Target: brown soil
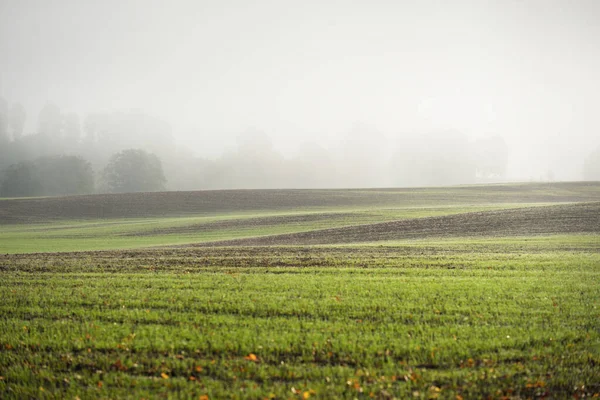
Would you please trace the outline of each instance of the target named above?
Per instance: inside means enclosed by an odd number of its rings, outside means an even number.
[[[478,212],[454,215],[413,219],[296,233],[197,244],[197,246],[254,246],[330,244],[366,242],[390,240],[454,237],[507,236],[521,236],[576,233],[600,233],[600,202],[587,203]]]
[[[515,203],[532,202],[573,202],[598,201],[600,197],[600,182],[570,182],[566,183],[546,183],[499,185],[463,186],[444,188],[368,189],[322,190],[235,190],[115,194],[0,200],[0,224],[32,223],[70,219],[101,219],[179,216],[267,210],[274,211],[299,209],[322,209],[334,207],[393,207],[456,204]]]
[[[354,216],[350,213],[317,213],[313,214],[307,214],[297,215],[242,218],[205,223],[188,225],[179,227],[164,228],[132,233],[128,236],[150,236],[168,234],[175,234],[198,233],[225,229],[246,228],[253,227],[251,228],[265,227],[279,225],[291,225],[301,223],[320,221],[326,221],[331,218],[341,218]]]

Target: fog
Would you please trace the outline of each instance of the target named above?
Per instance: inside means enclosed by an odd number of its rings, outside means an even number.
[[[113,155],[122,150],[140,148],[158,156],[162,162],[168,189],[419,186],[503,181],[531,181],[599,179],[600,113],[600,2],[595,0],[397,1],[270,1],[38,0],[0,0],[0,95],[4,100],[5,140],[0,142],[0,170],[16,163],[64,154],[78,156],[90,163],[97,180]]]

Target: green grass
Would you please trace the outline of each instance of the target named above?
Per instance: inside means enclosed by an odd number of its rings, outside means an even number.
[[[60,256],[4,256],[0,261],[2,268],[0,336],[0,390],[7,397],[148,397],[167,396],[225,398],[301,398],[305,393],[316,398],[404,397],[480,398],[490,396],[534,397],[545,393],[556,398],[600,392],[600,284],[600,254],[591,250],[550,251],[538,247],[495,253],[505,240],[480,242],[476,253],[458,243],[392,247],[380,246],[304,248],[178,250],[73,254]],[[578,236],[563,240],[579,242]]]
[[[509,253],[517,251],[532,252],[578,251],[591,252],[600,252],[600,239],[598,235],[592,234],[579,234],[575,235],[524,236],[498,237],[470,237],[435,239],[420,239],[396,241],[380,241],[363,244],[367,246],[384,246],[410,248],[444,248],[449,251],[453,251],[494,254],[503,253]]]
[[[0,369],[0,398],[140,398],[357,399],[586,398],[600,395],[600,231],[597,224],[600,195],[599,184],[567,183],[554,185],[524,184],[393,190],[248,191],[146,194],[35,199],[3,200],[0,205]],[[248,239],[240,243],[268,243],[271,238],[279,239],[278,246],[259,246],[193,247],[221,240]],[[573,202],[585,204],[472,214],[467,213]]]
[[[71,220],[32,224],[13,224],[3,226],[0,232],[0,253],[10,254],[19,253],[84,251],[93,250],[129,249],[166,245],[177,245],[290,233],[304,232],[321,229],[433,216],[449,215],[470,212],[531,206],[527,204],[488,204],[490,205],[458,206],[412,207],[381,209],[348,209],[340,207],[318,212],[297,211],[293,212],[231,213],[209,216],[201,216],[97,220],[91,221]],[[293,217],[298,216],[301,220],[286,224],[279,221],[269,222],[271,217]],[[209,226],[218,222],[234,222],[233,226]],[[307,221],[302,221],[301,217],[318,217]]]

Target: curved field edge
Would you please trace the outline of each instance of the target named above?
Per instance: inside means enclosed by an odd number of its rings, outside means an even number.
[[[334,208],[373,208],[474,204],[500,203],[573,202],[596,201],[600,196],[600,182],[563,182],[556,183],[502,184],[428,188],[385,189],[287,190],[236,190],[111,194],[61,197],[6,199],[0,201],[0,225],[83,219],[83,220],[160,217],[177,217],[195,215],[215,215],[234,212],[245,212],[306,210],[317,211],[330,210]]]
[[[411,239],[496,236],[500,237],[563,234],[600,234],[600,202],[520,208],[466,213],[435,217],[430,217],[327,229],[287,234],[196,244],[200,246],[263,246],[286,245],[312,245],[388,241]]]
[[[289,233],[305,232],[327,228],[348,226],[387,221],[453,214],[475,211],[523,207],[523,204],[510,204],[493,204],[450,206],[392,208],[354,210],[339,208],[324,212],[311,211],[244,213],[229,213],[213,216],[200,216],[160,218],[118,219],[86,221],[59,221],[40,224],[28,224],[6,225],[0,232],[0,253],[52,252],[141,248],[165,245],[182,245],[226,239],[243,238]]]
[[[206,398],[417,398],[584,398],[600,396],[600,235],[592,226],[596,220],[598,203],[482,212],[405,221],[393,221],[340,228],[357,230],[358,242],[339,241],[303,246],[297,241],[277,246],[197,247],[0,255],[0,398]],[[118,237],[131,241],[185,237],[187,227],[206,233],[196,222],[169,221],[164,225],[128,227]],[[98,238],[76,239],[78,233],[111,237],[120,229],[118,223],[111,227],[51,229],[46,245],[50,252],[67,243],[77,246]],[[249,225],[258,225],[253,235],[286,225],[318,227],[320,221],[303,221],[251,215]],[[245,222],[216,220],[229,212],[212,214],[215,230],[226,237],[245,228]],[[452,201],[440,188],[428,191],[435,208]],[[44,233],[44,226],[22,225],[25,241]],[[398,237],[398,224],[417,223],[414,237]],[[471,237],[444,218],[466,218],[464,225],[478,233]],[[477,187],[466,187],[460,201],[479,196]],[[500,193],[517,189],[500,185],[487,188]],[[552,189],[560,198],[567,199],[564,187]],[[488,194],[478,204],[489,204],[494,195]],[[587,198],[598,200],[593,184]],[[435,228],[449,234],[435,237]],[[269,213],[290,212],[284,207]],[[313,228],[319,240],[326,236]],[[371,197],[386,191],[370,191]],[[176,229],[167,233],[153,229]],[[550,190],[539,185],[537,191]]]

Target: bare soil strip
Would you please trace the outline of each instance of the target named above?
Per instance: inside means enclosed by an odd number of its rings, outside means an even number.
[[[313,214],[289,215],[262,217],[255,217],[226,220],[176,227],[164,228],[135,232],[125,236],[149,236],[171,234],[179,234],[207,232],[224,229],[231,229],[247,227],[251,227],[255,228],[279,225],[287,225],[301,223],[324,221],[333,218],[338,218],[351,217],[355,214],[349,213],[317,213]]]
[[[598,201],[600,197],[600,182],[566,182],[556,183],[513,184],[461,186],[442,188],[364,189],[322,190],[233,190],[113,194],[0,200],[0,224],[34,223],[61,220],[107,219],[178,216],[266,210],[274,211],[304,209],[329,210],[333,208],[418,206],[448,204],[460,204],[582,202]]]
[[[478,212],[436,217],[431,217],[328,229],[305,232],[197,244],[196,246],[262,246],[285,245],[310,245],[382,241],[426,238],[500,236],[511,236],[580,233],[600,233],[600,202],[587,203]]]

